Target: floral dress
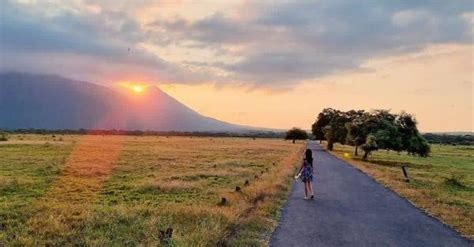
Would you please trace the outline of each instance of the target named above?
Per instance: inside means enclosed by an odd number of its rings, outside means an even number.
[[[303,169],[301,173],[301,178],[302,182],[311,182],[313,179],[313,168],[311,164],[306,161],[304,161],[304,165]]]

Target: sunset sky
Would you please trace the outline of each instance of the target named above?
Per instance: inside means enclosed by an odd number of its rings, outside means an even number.
[[[114,87],[125,82],[155,85],[188,106],[205,115],[229,122],[254,126],[276,128],[300,127],[309,129],[318,112],[327,106],[344,110],[385,108],[397,112],[404,110],[417,116],[420,131],[474,131],[473,96],[474,66],[473,47],[474,23],[474,4],[470,1],[349,1],[345,0],[291,1],[197,1],[143,0],[129,1],[107,0],[100,1],[76,0],[66,1],[0,0],[0,70],[54,74]]]

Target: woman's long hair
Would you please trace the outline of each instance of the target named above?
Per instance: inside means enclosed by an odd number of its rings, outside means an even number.
[[[313,165],[313,161],[312,152],[310,149],[306,149],[305,154],[305,159],[311,166]]]

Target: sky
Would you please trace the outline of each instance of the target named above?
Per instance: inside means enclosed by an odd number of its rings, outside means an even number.
[[[214,0],[210,1],[158,0],[105,0],[101,1],[75,0],[66,1],[0,0],[0,71],[11,71],[54,74],[109,86],[131,83],[156,85],[183,103],[204,115],[234,123],[254,126],[285,129],[295,126],[309,129],[322,108],[331,107],[342,110],[359,109],[390,109],[395,113],[404,110],[415,115],[421,131],[474,131],[473,97],[474,67],[473,47],[474,7],[473,1],[414,1],[349,1],[345,0],[289,1],[236,1]]]

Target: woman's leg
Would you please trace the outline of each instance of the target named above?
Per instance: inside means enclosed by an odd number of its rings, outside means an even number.
[[[308,191],[309,193],[308,188],[308,182],[304,182],[304,197],[308,197]]]
[[[311,196],[314,196],[313,188],[313,184],[311,180],[309,183],[309,189]]]

